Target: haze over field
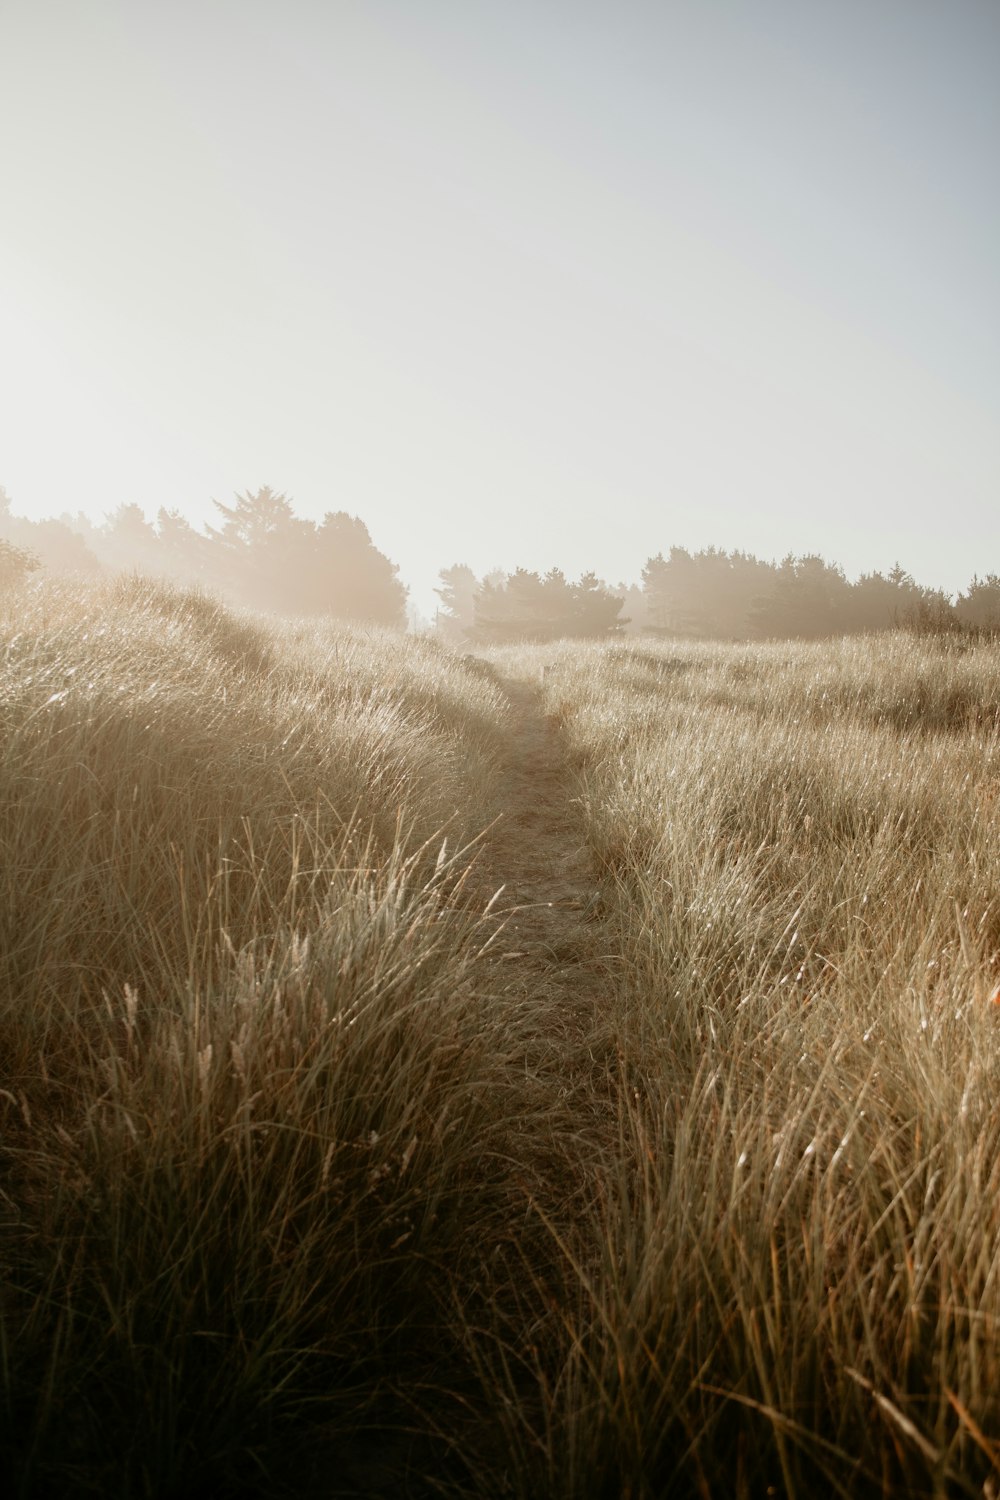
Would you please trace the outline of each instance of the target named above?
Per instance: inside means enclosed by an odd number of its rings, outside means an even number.
[[[7,0],[0,12],[0,171],[4,224],[0,253],[0,476],[19,512],[36,517],[81,510],[96,521],[125,503],[178,509],[199,526],[213,517],[212,502],[268,483],[292,496],[301,515],[359,514],[425,610],[440,566],[561,568],[635,580],[649,554],[670,544],[823,553],[853,574],[902,560],[920,580],[955,592],[996,561],[1000,442],[1000,209],[995,188],[1000,122],[1000,8],[991,0],[880,0],[624,3],[266,3]]]

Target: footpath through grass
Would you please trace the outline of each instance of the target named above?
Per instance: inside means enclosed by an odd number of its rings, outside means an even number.
[[[134,580],[94,590],[30,584],[7,606],[0,671],[1,1457],[10,1494],[539,1496],[988,1495],[1000,1489],[1000,1111],[1000,844],[1000,662],[995,649],[892,638],[816,646],[708,647],[677,643],[511,649],[471,663],[429,642],[327,628],[264,625],[196,595]]]

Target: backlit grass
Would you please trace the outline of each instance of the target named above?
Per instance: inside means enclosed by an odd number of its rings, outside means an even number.
[[[902,636],[805,645],[713,646],[664,641],[497,649],[487,670],[429,641],[238,616],[207,597],[133,579],[89,589],[27,581],[5,606],[0,702],[0,997],[2,1458],[13,1495],[438,1494],[512,1496],[992,1495],[1000,1490],[1000,840],[1000,657],[995,646]],[[601,895],[585,957],[599,976],[589,1033],[574,1002],[572,965],[500,961],[489,828],[506,813],[504,763],[519,750],[503,678],[532,683],[560,754]]]
[[[546,702],[576,763],[593,853],[616,895],[615,921],[627,967],[618,1002],[621,1140],[610,1150],[602,1194],[600,1259],[578,1266],[584,1299],[569,1326],[566,1365],[554,1393],[548,1481],[555,1493],[847,1493],[979,1493],[998,1468],[1000,1080],[1000,858],[995,807],[1000,778],[995,647],[963,653],[904,638],[801,647],[558,649],[544,677]]]

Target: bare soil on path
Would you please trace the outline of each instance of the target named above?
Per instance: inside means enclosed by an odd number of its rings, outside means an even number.
[[[558,723],[544,711],[541,687],[526,680],[495,676],[511,704],[511,733],[499,789],[500,816],[494,825],[479,860],[479,877],[494,898],[490,913],[497,926],[489,948],[490,962],[503,968],[496,986],[500,1003],[506,1002],[525,1047],[519,1104],[512,1122],[512,1153],[521,1166],[521,1190],[537,1198],[547,1215],[568,1229],[576,1218],[586,1217],[588,1137],[599,1150],[606,1138],[612,1083],[611,990],[618,984],[616,945],[600,882],[587,846],[585,817]]]
[[[502,772],[501,793],[503,815],[493,829],[483,859],[483,871],[501,892],[494,908],[503,925],[494,949],[497,960],[513,964],[522,983],[562,992],[567,1016],[588,1022],[608,982],[608,961],[603,929],[601,892],[587,848],[582,810],[574,795],[559,728],[543,713],[541,691],[525,681],[502,679],[500,684],[511,702],[512,720],[510,750]]]

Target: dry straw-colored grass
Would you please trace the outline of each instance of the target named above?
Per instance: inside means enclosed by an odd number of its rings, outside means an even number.
[[[491,784],[504,735],[502,694],[432,645],[379,634],[268,628],[199,597],[132,580],[94,592],[52,587],[21,595],[9,615],[3,661],[2,866],[0,1012],[5,1148],[4,1454],[18,1493],[274,1492],[304,1429],[322,1433],[328,1468],[365,1422],[386,1423],[389,1385],[434,1381],[434,1360],[449,1356],[441,1309],[479,1247],[467,1234],[507,1232],[512,1076],[525,1065],[518,1018],[486,1003],[480,950],[492,932],[468,886],[475,839],[496,814]]]
[[[557,1496],[994,1494],[1000,1492],[1000,1006],[1000,657],[993,645],[906,638],[747,647],[667,642],[497,650],[494,677],[430,642],[242,617],[199,595],[131,579],[95,589],[29,582],[7,605],[0,670],[0,976],[3,1460],[13,1494],[435,1494]],[[531,986],[499,960],[486,831],[504,808],[506,763],[519,752],[503,677],[534,684],[580,815],[575,830],[561,814],[547,836],[587,842],[604,899],[577,971],[601,963],[591,1047],[571,995],[573,964]]]
[[[988,1494],[1000,1478],[1000,1016],[991,1001],[1000,973],[1000,859],[996,799],[1000,776],[1000,657],[990,645],[967,650],[899,637],[811,646],[559,648],[544,677],[546,702],[577,768],[593,853],[615,894],[620,949],[627,963],[617,1017],[621,1059],[621,1140],[609,1156],[602,1194],[600,1260],[579,1266],[585,1297],[575,1319],[552,1426],[550,1484],[553,1493],[759,1493]]]

